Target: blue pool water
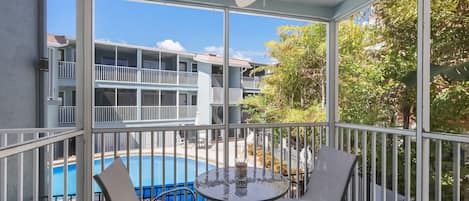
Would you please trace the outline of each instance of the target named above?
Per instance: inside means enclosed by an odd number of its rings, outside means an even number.
[[[53,168],[53,195],[63,195],[64,180],[63,176],[63,166],[59,166]],[[147,187],[151,186],[151,156],[142,156],[142,185]],[[195,177],[195,167],[198,166],[199,174],[205,172],[206,161],[200,161],[196,162],[195,160],[187,159],[187,174],[188,182],[193,182]],[[159,186],[163,185],[163,173],[162,175],[163,160],[163,156],[153,156],[154,164],[154,176],[153,180],[155,186]],[[170,185],[174,184],[174,157],[169,156],[165,156],[165,181],[166,185]],[[130,177],[135,187],[138,187],[139,183],[139,156],[130,156]],[[68,194],[75,194],[76,190],[76,165],[71,163],[68,167],[69,174],[68,177]],[[185,171],[184,166],[185,162],[184,158],[176,157],[176,180],[177,184],[185,183]],[[94,160],[94,174],[101,173],[101,160]],[[113,158],[106,158],[104,161],[105,167],[112,163]],[[215,166],[209,164],[207,169],[211,170],[215,168]],[[121,157],[125,165],[127,162],[127,157]],[[100,192],[100,190],[95,183],[95,191]]]

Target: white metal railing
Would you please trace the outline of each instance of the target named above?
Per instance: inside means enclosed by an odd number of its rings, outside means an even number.
[[[415,200],[415,188],[411,185],[416,183],[416,178],[414,173],[421,170],[415,170],[416,166],[416,131],[412,130],[397,129],[393,129],[361,125],[337,123],[337,130],[336,147],[341,150],[356,154],[360,157],[360,162],[354,171],[354,175],[348,196],[354,200],[361,200],[365,197],[369,200]],[[469,152],[467,148],[462,147],[469,147],[469,135],[423,132],[423,138],[428,141],[428,145],[429,149],[421,150],[427,153],[428,158],[422,162],[423,167],[433,167],[433,171],[431,171],[427,183],[421,184],[434,187],[429,191],[433,194],[434,200],[461,200],[462,195],[467,195],[467,190],[462,191],[461,187],[463,177],[461,167],[465,167],[464,160],[461,159],[462,153]],[[452,170],[444,169],[442,164],[452,164]],[[442,178],[452,178],[452,182],[444,182]],[[448,190],[449,185],[453,190]],[[443,185],[448,186],[443,189]]]
[[[96,80],[105,81],[117,81],[136,82],[137,80],[137,68],[135,67],[131,67],[117,66],[111,65],[95,64],[96,69],[95,72],[95,76]]]
[[[60,126],[61,125],[67,125],[74,124],[75,122],[75,106],[59,106],[58,121]]]
[[[95,160],[100,160],[99,164],[103,164],[105,159],[114,158],[119,156],[125,158],[137,157],[140,163],[133,163],[125,159],[126,164],[138,182],[134,184],[140,200],[148,199],[152,200],[155,193],[172,189],[174,183],[179,182],[181,186],[189,187],[194,184],[187,177],[189,171],[196,175],[214,168],[221,168],[226,166],[233,167],[235,157],[246,157],[250,166],[264,169],[268,171],[276,172],[290,178],[291,182],[290,195],[295,197],[304,193],[305,186],[304,176],[297,176],[298,168],[301,175],[308,171],[307,163],[301,162],[300,153],[304,146],[302,140],[306,139],[307,142],[314,142],[313,150],[327,142],[326,123],[288,123],[286,124],[235,124],[229,125],[229,133],[224,133],[224,125],[190,126],[158,127],[121,128],[110,129],[106,128],[94,128]],[[157,185],[153,182],[144,184],[142,177],[154,177],[154,175],[161,175],[162,183]],[[187,194],[168,194],[168,199],[187,200]],[[151,161],[143,163],[143,157],[153,158],[157,155],[162,158],[160,162]],[[189,168],[188,163],[189,158],[200,164]],[[221,139],[230,138],[228,146],[224,146]],[[304,134],[314,135],[313,139],[303,138]],[[176,162],[175,158],[182,158],[185,162],[181,164]],[[97,173],[105,169],[104,165],[101,165]],[[145,167],[151,166],[145,172],[142,167],[144,163]],[[171,166],[168,170],[166,163],[170,162]],[[225,161],[225,150],[229,154]],[[275,160],[271,160],[271,156],[275,156]],[[184,178],[182,182],[179,178]]]
[[[95,106],[95,121],[98,122],[111,122],[130,121],[137,120],[137,106]]]
[[[141,70],[142,76],[142,82],[151,83],[170,84],[177,84],[178,82],[177,78],[178,76],[178,72],[176,71],[163,70],[149,69],[145,69],[145,68]]]
[[[259,84],[261,79],[261,77],[244,77],[243,75],[241,82],[242,80],[242,84],[243,88],[253,89],[257,89],[259,88]]]
[[[219,168],[233,165],[236,157],[247,157],[248,165],[281,174],[290,179],[291,184],[288,196],[300,198],[306,189],[306,184],[314,167],[319,149],[323,146],[332,146],[340,150],[358,155],[359,161],[353,171],[353,176],[346,195],[348,200],[415,200],[415,176],[416,146],[415,141],[416,131],[340,123],[336,123],[335,136],[329,136],[327,123],[322,123],[229,124],[227,134],[224,125],[152,127],[126,128],[97,128],[93,130],[95,152],[94,159],[100,161],[100,170],[105,168],[103,160],[119,156],[128,158],[132,156],[138,158],[138,164],[126,160],[127,165],[134,176],[138,175],[138,182],[134,184],[141,200],[150,198],[162,190],[171,190],[176,179],[193,171],[196,175],[210,169],[209,167]],[[64,195],[54,195],[51,189],[56,185],[64,186],[70,178],[65,167],[69,163],[68,152],[73,150],[68,147],[69,139],[81,135],[81,131],[58,134],[71,128],[58,128],[54,129],[0,129],[0,201],[6,201],[7,179],[11,179],[7,157],[17,157],[16,168],[21,174],[14,177],[18,182],[31,172],[25,173],[25,157],[32,152],[33,183],[16,182],[17,189],[27,189],[26,185],[32,185],[34,200],[38,200],[38,186],[41,182],[38,176],[38,150],[43,147],[46,152],[46,168],[59,161],[64,165],[64,183],[56,184],[47,181],[48,201],[54,197],[62,200]],[[460,200],[462,195],[466,190],[462,188],[462,172],[465,167],[461,160],[469,142],[469,136],[444,133],[432,133],[426,132],[423,137],[432,145],[427,163],[432,163],[434,168],[430,174],[434,196],[438,200]],[[144,187],[142,181],[143,176],[152,178],[156,175],[162,175],[163,181],[161,186],[152,185]],[[162,156],[162,165],[157,167],[155,161],[141,163],[143,156]],[[188,168],[187,162],[189,158],[203,164]],[[64,143],[62,153],[53,148],[55,143]],[[192,182],[185,177],[182,185],[191,187]],[[183,200],[187,194],[172,194],[179,200]],[[12,197],[20,199],[26,194],[21,191]],[[452,171],[442,166],[446,162],[452,163]],[[442,182],[445,177],[453,177],[452,182]],[[143,173],[143,165],[151,167],[148,172]],[[175,158],[182,158],[186,163],[176,163]],[[172,163],[171,170],[165,168],[165,163]],[[73,195],[69,194],[65,200],[74,200]],[[452,191],[442,187],[450,184]],[[226,147],[221,139],[228,139]],[[57,155],[64,155],[64,159],[57,159]],[[17,141],[13,140],[8,136],[15,136]],[[99,198],[101,193],[96,193],[95,198]],[[307,150],[313,150],[309,154]]]
[[[82,135],[82,131],[74,131],[69,128],[30,128],[26,129],[0,129],[0,201],[15,200],[30,200],[37,201],[46,199],[53,200],[53,189],[54,185],[53,181],[53,171],[54,161],[57,157],[54,154],[54,145],[58,143],[63,143],[62,155],[64,164],[68,167],[69,157],[69,142],[76,137]],[[64,192],[67,192],[69,182],[68,169],[64,168],[64,183],[55,185],[63,185]],[[40,194],[40,185],[46,194]],[[43,164],[42,169],[44,172],[40,173],[40,164]],[[41,180],[40,175],[44,175],[45,180]],[[7,193],[7,192],[16,192],[16,194]],[[44,157],[39,157],[41,152]],[[8,189],[17,189],[14,191]]]
[[[75,62],[69,61],[57,61],[58,79],[67,79],[74,80],[75,78]]]
[[[197,107],[198,106],[192,105],[188,105],[184,106],[179,106],[179,114],[178,118],[181,119],[192,119],[196,117]]]
[[[198,77],[198,73],[194,72],[179,72],[179,84],[184,85],[197,85]]]

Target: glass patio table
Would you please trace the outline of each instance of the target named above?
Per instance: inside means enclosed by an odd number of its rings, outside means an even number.
[[[272,171],[267,169],[253,168],[247,167],[247,188],[241,188],[236,186],[235,174],[236,168],[223,168],[212,170],[197,176],[194,187],[197,192],[202,196],[210,200],[239,201],[250,201],[273,200],[283,197],[289,189],[289,183],[287,179],[278,174],[273,174]]]

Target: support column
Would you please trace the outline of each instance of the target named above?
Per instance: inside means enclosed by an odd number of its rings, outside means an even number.
[[[179,96],[179,90],[177,90],[176,93],[176,116],[179,121],[179,112],[180,106],[178,105],[180,105],[179,101],[180,103]]]
[[[142,59],[143,61],[142,54],[142,49],[137,49],[137,83],[141,83],[142,81]],[[141,109],[142,104],[141,99],[141,88],[138,88],[136,94],[137,115],[137,120],[141,120],[141,113],[142,107]]]
[[[225,7],[224,12],[224,52],[223,79],[224,98],[223,109],[223,114],[224,134],[224,167],[229,167],[229,143],[228,139],[229,133],[229,81],[229,9]]]
[[[418,17],[417,54],[417,117],[416,140],[417,163],[416,180],[416,201],[422,201],[429,200],[429,140],[423,138],[423,132],[430,132],[430,83],[431,85],[430,76],[430,62],[431,34],[431,20],[430,13],[431,9],[430,4],[430,0],[418,0]]]
[[[339,84],[338,75],[338,45],[337,34],[338,36],[337,28],[338,26],[336,21],[332,21],[328,23],[327,30],[327,42],[328,46],[327,53],[327,67],[326,71],[327,89],[326,95],[327,99],[326,104],[326,111],[328,126],[328,132],[329,140],[328,145],[332,147],[338,147],[338,142],[337,138],[335,134],[335,122],[338,121],[338,82]]]
[[[142,101],[141,96],[142,98],[142,92],[141,88],[137,88],[136,95],[137,116],[137,120],[141,120],[141,115]]]
[[[178,75],[180,74],[179,71],[179,62],[180,58],[178,53],[177,55],[176,66],[177,70],[176,68],[177,76],[177,84],[181,83],[179,81],[180,76]]]
[[[94,62],[95,58],[94,37],[94,0],[90,0],[86,1],[76,1],[77,24],[76,51],[77,55],[76,70],[77,101],[76,124],[77,129],[81,129],[84,131],[83,135],[77,138],[77,178],[76,182],[77,190],[77,200],[93,200],[93,152],[92,129],[94,120],[93,115],[93,102],[94,96],[93,92],[94,78]]]

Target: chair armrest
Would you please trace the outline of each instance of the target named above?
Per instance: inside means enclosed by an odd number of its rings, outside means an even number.
[[[178,187],[180,188],[176,188],[171,190],[166,191],[155,197],[153,201],[156,201],[160,198],[170,193],[182,190],[190,192],[195,200],[197,199],[197,196],[195,192],[189,188],[185,187]]]

